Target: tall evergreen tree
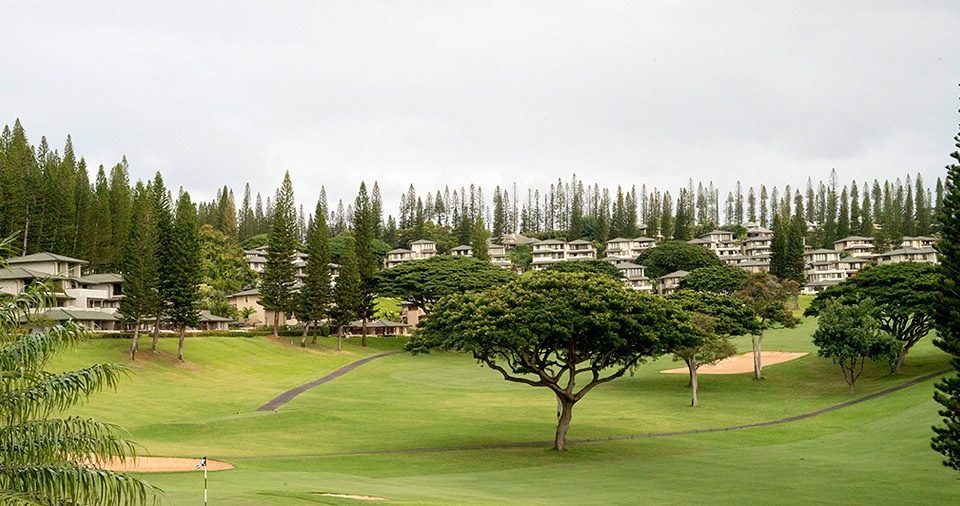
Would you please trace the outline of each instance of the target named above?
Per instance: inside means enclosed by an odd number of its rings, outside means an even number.
[[[273,312],[273,327],[274,335],[278,334],[281,312],[288,316],[294,312],[294,288],[296,281],[296,267],[294,263],[297,245],[296,230],[296,212],[293,189],[288,171],[286,172],[282,183],[276,194],[271,230],[268,239],[266,260],[261,278],[260,291],[260,303],[267,310]]]
[[[943,279],[937,312],[937,322],[938,338],[934,341],[937,346],[951,355],[951,364],[957,373],[937,381],[934,398],[941,406],[939,412],[943,425],[934,426],[933,448],[944,456],[943,464],[960,472],[960,151],[955,151],[949,155],[955,161],[947,169],[946,183],[942,197],[940,211],[937,216],[940,226],[940,240],[937,246]],[[960,149],[960,134],[954,137],[956,147]]]
[[[179,340],[177,357],[182,363],[186,327],[196,327],[199,323],[199,287],[202,276],[200,265],[200,241],[196,207],[191,201],[188,193],[181,190],[177,205],[170,244],[170,248],[166,251],[167,273],[165,294],[168,306],[168,317],[171,325],[178,330]]]
[[[836,235],[838,239],[846,237],[850,235],[850,201],[847,188],[843,187],[840,196]]]
[[[860,205],[858,185],[856,181],[851,181],[849,199],[849,235],[863,235],[860,233],[861,227],[860,223],[861,215]]]
[[[157,280],[159,292],[155,300],[156,305],[150,313],[154,320],[153,337],[151,350],[158,353],[159,331],[161,326],[168,313],[170,293],[170,281],[173,267],[167,256],[172,247],[174,225],[171,199],[169,192],[165,186],[161,174],[157,172],[152,183],[151,194],[155,228],[154,232],[157,243],[156,254],[156,263],[158,267],[158,275]]]
[[[927,236],[931,234],[931,210],[929,206],[930,202],[926,197],[926,189],[923,184],[922,176],[918,173],[915,180],[915,196],[916,230],[916,234],[922,236]]]
[[[131,361],[136,359],[140,329],[145,318],[149,316],[159,304],[159,270],[157,260],[157,245],[155,210],[153,204],[152,189],[138,182],[135,188],[129,233],[123,244],[121,263],[123,280],[122,285],[123,297],[120,301],[119,313],[127,325],[133,327],[133,336],[130,354]]]
[[[760,225],[765,228],[769,222],[768,220],[770,215],[768,212],[768,195],[767,190],[765,185],[761,185],[760,192]]]
[[[111,228],[110,245],[110,261],[104,266],[106,270],[115,271],[119,269],[120,259],[122,253],[123,243],[128,236],[130,226],[132,206],[132,195],[129,180],[129,168],[125,155],[121,161],[110,170],[109,191],[109,208]]]
[[[238,240],[242,243],[254,235],[256,227],[254,212],[252,206],[250,185],[246,182],[244,195],[238,215]]]
[[[474,258],[485,261],[489,261],[489,255],[486,241],[489,235],[484,225],[483,218],[478,216],[475,221],[474,228],[471,240],[471,244],[472,254]]]
[[[97,174],[91,209],[87,228],[88,236],[86,240],[87,245],[86,256],[89,260],[89,271],[100,273],[106,271],[113,262],[115,246],[112,235],[112,217],[110,207],[110,197],[109,184],[102,164]]]
[[[370,198],[370,208],[372,232],[372,236],[377,239],[381,239],[383,235],[383,206],[381,192],[377,181],[374,181]]]
[[[867,183],[864,183],[862,189],[862,202],[860,208],[861,214],[859,236],[870,236],[873,234],[874,224],[874,218],[871,211],[870,198],[870,193],[868,189]]]
[[[355,249],[360,280],[360,299],[361,303],[358,309],[358,316],[362,321],[362,329],[361,340],[362,346],[366,346],[367,321],[373,317],[374,313],[375,282],[374,277],[377,267],[373,249],[373,212],[370,200],[368,196],[365,183],[362,181],[355,202],[353,225],[354,229]],[[414,216],[416,216],[416,208],[414,207]]]
[[[342,339],[344,335],[344,327],[357,317],[362,304],[361,295],[361,282],[355,249],[355,241],[353,237],[347,236],[344,242],[344,248],[340,258],[340,267],[333,295],[334,304],[330,311],[331,318],[338,328],[338,337],[337,352],[342,350]]]
[[[331,299],[331,275],[329,267],[330,260],[329,233],[326,221],[327,208],[325,199],[320,198],[317,204],[311,226],[307,251],[308,255],[306,269],[306,276],[298,296],[297,309],[297,318],[305,323],[300,345],[305,347],[308,330],[313,323],[314,329],[313,343],[316,344],[316,323],[327,316]]]

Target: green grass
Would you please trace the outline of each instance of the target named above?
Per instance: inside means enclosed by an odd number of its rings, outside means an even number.
[[[344,353],[336,354],[334,337],[306,349],[265,338],[188,337],[185,366],[171,359],[177,340],[163,339],[159,356],[146,352],[117,392],[100,393],[75,411],[124,426],[150,455],[208,457],[232,462],[237,469],[210,473],[210,504],[364,504],[355,500],[321,497],[318,491],[388,497],[388,504],[421,505],[458,504],[679,504],[894,504],[956,502],[960,484],[929,447],[930,426],[938,421],[930,381],[884,397],[795,423],[735,431],[575,444],[560,454],[543,445],[457,450],[464,446],[552,441],[556,403],[547,391],[507,382],[466,356],[444,353],[421,356],[394,355],[371,362],[334,381],[305,392],[276,412],[255,412],[256,407],[289,388],[305,383],[363,356],[399,349],[400,340],[371,338],[368,348],[359,348],[359,339],[347,339]],[[796,328],[769,331],[763,349],[811,353],[800,360],[764,367],[765,380],[755,382],[750,375],[701,376],[700,409],[690,409],[686,375],[664,375],[658,371],[680,365],[666,358],[642,366],[633,374],[597,388],[575,407],[569,438],[579,440],[723,427],[778,419],[815,410],[888,388],[947,367],[947,358],[926,339],[911,352],[899,377],[891,377],[885,364],[870,364],[851,398],[836,366],[817,356],[809,337],[816,325],[809,319]],[[57,367],[78,367],[96,360],[126,363],[127,340],[97,339],[58,360]],[[203,496],[200,472],[140,475],[167,491],[170,504],[194,504]],[[750,351],[749,338],[738,339],[740,352]]]

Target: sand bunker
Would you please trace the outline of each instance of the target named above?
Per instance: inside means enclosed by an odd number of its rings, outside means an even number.
[[[713,365],[703,365],[698,370],[698,374],[739,374],[753,371],[753,352],[727,358]],[[807,353],[768,351],[763,351],[761,354],[761,364],[765,366],[789,361],[807,355]],[[685,367],[660,371],[661,373],[678,374],[689,374],[689,370]]]
[[[102,467],[108,470],[124,472],[166,472],[189,471],[197,470],[197,466],[200,462],[200,458],[147,457],[139,457],[123,461],[116,459],[111,462],[105,463]],[[207,471],[213,471],[224,470],[233,468],[233,466],[225,462],[207,459]]]
[[[347,494],[327,493],[320,493],[317,495],[328,497],[345,498],[350,499],[370,501],[382,501],[387,499],[381,497],[358,495]]]

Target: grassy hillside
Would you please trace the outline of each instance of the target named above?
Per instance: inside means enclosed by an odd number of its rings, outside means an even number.
[[[370,348],[360,349],[358,339],[348,341],[344,353],[337,355],[333,338],[307,350],[265,338],[196,337],[186,340],[186,365],[172,359],[177,341],[164,339],[160,356],[144,353],[118,391],[101,393],[76,411],[124,426],[150,455],[208,457],[232,462],[237,469],[210,473],[210,504],[358,504],[357,500],[323,497],[318,491],[387,497],[391,504],[600,504],[675,503],[887,504],[951,502],[960,494],[960,484],[929,447],[930,425],[938,421],[930,381],[884,397],[799,422],[737,431],[574,444],[564,454],[548,450],[555,426],[555,399],[545,390],[509,383],[466,356],[442,353],[414,357],[404,354],[381,358],[303,394],[275,412],[256,412],[255,408],[285,390],[320,377],[358,358],[401,347],[397,339],[370,339]],[[835,365],[817,357],[809,338],[815,324],[809,319],[796,329],[769,331],[764,349],[811,352],[797,361],[765,367],[766,380],[754,381],[749,374],[701,377],[701,409],[690,408],[686,376],[661,374],[660,370],[679,366],[665,357],[590,393],[575,409],[569,437],[572,441],[732,426],[773,420],[816,410],[900,384],[918,376],[946,368],[946,357],[925,340],[908,356],[902,376],[890,378],[886,364],[871,365],[851,398]],[[126,362],[127,340],[97,339],[60,358],[57,367],[75,367],[94,361]],[[171,504],[195,503],[202,495],[202,475],[190,472],[147,475],[147,480],[167,490]],[[740,339],[739,349],[749,351],[749,340]]]

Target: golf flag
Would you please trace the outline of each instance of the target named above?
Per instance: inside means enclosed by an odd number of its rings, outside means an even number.
[[[202,457],[201,461],[200,462],[197,466],[196,469],[198,470],[207,466],[207,462],[206,457]]]

